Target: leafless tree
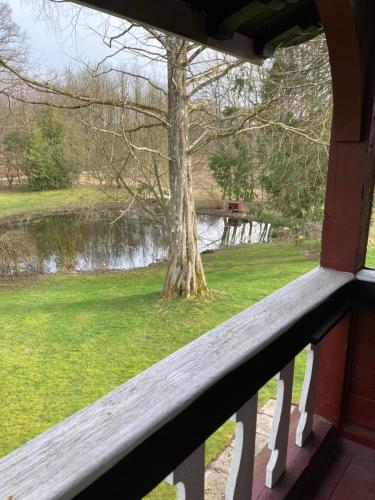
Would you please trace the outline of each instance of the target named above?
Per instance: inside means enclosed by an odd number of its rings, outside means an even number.
[[[163,171],[167,166],[171,198],[168,208],[168,220],[170,231],[170,240],[167,273],[162,296],[167,299],[176,296],[190,297],[209,294],[199,250],[192,185],[192,157],[211,142],[253,128],[255,118],[269,103],[263,103],[241,109],[228,120],[222,102],[218,105],[207,100],[207,89],[243,65],[243,61],[217,53],[194,43],[126,22],[112,26],[109,22],[104,25],[100,34],[103,41],[113,52],[94,66],[86,66],[91,78],[84,91],[73,81],[48,81],[30,77],[18,71],[4,60],[0,61],[2,68],[21,80],[29,90],[28,96],[12,91],[9,97],[30,102],[62,107],[93,110],[97,117],[84,123],[94,130],[110,137],[122,140],[125,146],[122,157],[122,166],[131,163],[134,176],[133,186],[121,175],[116,178],[134,196],[140,198],[138,169],[146,179],[144,164],[150,165],[153,170],[153,182],[147,182],[163,201]],[[119,53],[133,54],[142,59],[145,71],[134,71],[111,64]],[[154,80],[147,69],[147,63],[151,61],[159,67],[164,79]],[[117,75],[118,87],[103,89],[104,75]],[[152,144],[150,130],[161,130],[166,140]],[[141,81],[147,88],[147,92],[141,92],[142,86],[133,84]],[[131,92],[126,86],[128,82],[134,86]],[[112,120],[107,120],[108,114],[112,114]],[[30,99],[30,93],[36,97]]]
[[[266,119],[265,113],[280,97],[280,92],[262,94],[261,73],[241,60],[221,54],[188,41],[128,22],[113,21],[109,16],[100,26],[91,28],[108,48],[108,55],[94,64],[85,63],[85,78],[72,72],[59,77],[44,79],[21,71],[5,59],[0,58],[0,67],[11,77],[23,83],[23,88],[2,92],[8,97],[16,100],[79,111],[81,124],[89,130],[93,137],[104,138],[96,141],[94,150],[101,146],[106,155],[106,176],[111,175],[113,181],[127,190],[132,200],[137,200],[146,211],[153,212],[147,200],[150,192],[164,214],[170,230],[170,240],[167,272],[162,296],[167,299],[177,296],[189,297],[209,294],[199,250],[192,185],[192,165],[195,156],[211,144],[237,134],[275,126],[286,127],[291,134],[307,134],[297,126]],[[133,56],[143,68],[118,63],[119,55]],[[169,204],[164,198],[166,172],[168,176],[171,199]],[[236,94],[245,79],[252,84]],[[79,7],[76,16],[82,14]]]
[[[13,21],[11,9],[8,4],[4,2],[0,2],[0,50],[1,58],[14,68],[20,71],[24,68],[27,60],[27,50],[25,34],[21,31],[17,24]],[[19,80],[15,75],[8,71],[4,67],[0,67],[0,94],[3,98],[14,90],[14,87],[20,84]]]

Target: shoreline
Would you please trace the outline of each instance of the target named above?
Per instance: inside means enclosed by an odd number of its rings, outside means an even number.
[[[27,222],[35,218],[39,217],[59,215],[78,214],[81,212],[90,211],[115,210],[119,210],[123,207],[123,203],[99,203],[97,204],[85,205],[73,207],[53,208],[38,209],[32,210],[28,212],[18,212],[13,214],[5,215],[0,215],[0,224],[12,223],[19,222]]]
[[[34,218],[38,217],[71,214],[78,214],[82,212],[91,211],[119,210],[125,207],[122,202],[115,203],[101,203],[71,207],[55,208],[47,208],[18,212],[7,215],[0,215],[0,224],[19,222],[27,222]],[[200,207],[196,208],[196,215],[203,215],[223,217],[230,217],[234,219],[240,219],[244,218],[251,219],[255,219],[256,217],[243,212],[244,213],[232,213],[225,209]]]
[[[119,193],[118,189],[113,190],[111,199],[111,190],[106,193],[94,186],[79,186],[69,189],[34,192],[0,189],[0,207],[3,203],[4,209],[0,213],[0,224],[20,222],[27,222],[36,217],[70,214],[76,214],[87,211],[92,211],[124,209],[126,200],[122,198],[117,200]],[[195,209],[197,215],[202,215],[222,217],[229,217],[236,219],[257,220],[261,218],[253,213],[228,211],[225,207],[218,208],[219,203],[208,196],[204,198],[198,194],[195,198]],[[264,222],[272,222],[273,217],[264,215]],[[14,207],[12,198],[18,201],[18,207]]]
[[[153,262],[146,266],[118,269],[106,269],[102,268],[94,270],[68,270],[60,269],[54,272],[47,273],[39,272],[21,272],[16,275],[1,275],[2,286],[8,281],[10,281],[24,278],[25,280],[34,278],[38,278],[42,279],[57,276],[73,276],[77,277],[81,276],[98,276],[124,274],[131,273],[135,273],[139,271],[144,272],[150,270],[160,270],[167,265],[167,261],[163,259],[159,261]],[[207,255],[229,252],[260,245],[278,245],[283,246],[291,243],[290,240],[277,239],[273,242],[260,242],[249,244],[243,243],[235,245],[222,247],[206,252],[204,251],[200,253],[204,257]],[[313,244],[315,240],[308,240],[304,243]]]

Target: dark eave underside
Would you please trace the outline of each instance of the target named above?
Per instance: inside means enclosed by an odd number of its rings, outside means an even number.
[[[270,57],[278,46],[288,46],[302,43],[314,37],[322,31],[319,15],[313,0],[234,0],[223,5],[211,0],[186,0],[186,2],[204,14],[207,20],[207,31],[210,36],[219,39],[231,39],[236,32],[254,40],[257,54],[262,57]]]
[[[212,0],[76,0],[77,2],[142,24],[146,24],[167,32],[173,33],[200,43],[256,62],[272,55],[276,48],[300,44],[320,34],[323,30],[314,0],[232,0],[226,3]]]

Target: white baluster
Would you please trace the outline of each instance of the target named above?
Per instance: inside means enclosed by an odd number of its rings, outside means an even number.
[[[272,451],[271,456],[267,465],[266,476],[266,486],[271,489],[285,471],[287,455],[290,418],[293,385],[294,363],[294,359],[275,376],[278,382],[277,387],[277,391],[276,404],[268,446]]]
[[[250,499],[252,493],[253,473],[255,449],[257,409],[257,394],[256,394],[236,412],[232,419],[236,424],[234,450],[226,491],[226,500],[239,500]]]
[[[313,424],[313,408],[316,389],[320,344],[315,345],[309,345],[307,355],[306,367],[301,397],[299,405],[300,417],[296,433],[296,444],[301,447],[302,447],[311,433]]]
[[[203,444],[198,448],[167,477],[166,480],[169,484],[177,486],[177,500],[204,500],[204,486],[205,464],[205,446]]]

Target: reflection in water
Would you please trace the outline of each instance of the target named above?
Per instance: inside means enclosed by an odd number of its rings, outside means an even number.
[[[250,244],[270,241],[271,233],[271,225],[267,223],[261,223],[254,221],[246,222],[238,218],[210,216],[198,216],[198,228],[201,250],[210,249],[215,249],[221,247],[242,244]]]
[[[35,243],[39,259],[38,268],[47,274],[63,270],[91,271],[109,269],[128,269],[147,266],[151,263],[165,258],[167,254],[167,233],[164,227],[145,220],[126,217],[117,218],[119,214],[113,211],[92,213],[89,218],[78,214],[44,216],[27,222],[15,224],[5,224],[0,227],[0,233],[10,229],[28,233]],[[271,225],[257,222],[245,222],[240,219],[209,215],[198,215],[198,232],[201,251],[245,243],[269,242],[271,235]]]

